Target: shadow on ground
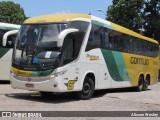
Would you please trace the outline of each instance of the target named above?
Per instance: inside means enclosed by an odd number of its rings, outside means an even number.
[[[79,99],[76,99],[74,95],[70,93],[54,93],[50,95],[45,95],[41,94],[38,92],[31,92],[33,93],[29,92],[31,93],[17,93],[5,94],[5,96],[16,99],[20,99],[32,101],[47,103],[51,103],[56,104],[60,103],[69,102],[77,101]]]
[[[76,93],[54,93],[49,95],[45,95],[41,94],[38,92],[30,92],[26,93],[17,93],[5,94],[6,97],[9,97],[15,99],[20,99],[32,101],[47,103],[51,103],[55,104],[68,102],[79,101],[76,96]],[[123,93],[132,92],[136,92],[135,88],[123,88],[119,89],[115,89],[101,90],[95,91],[93,97],[90,99],[99,98],[105,96],[106,94],[115,93]]]
[[[120,88],[112,89],[98,90],[94,92],[94,94],[93,98],[100,97],[102,97],[107,94],[114,93],[126,93],[130,92],[128,93],[134,92],[138,92],[136,88],[132,87],[134,88]],[[151,89],[147,89],[146,91],[150,90]]]

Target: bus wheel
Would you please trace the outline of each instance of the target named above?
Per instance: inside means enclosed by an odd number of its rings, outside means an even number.
[[[93,94],[94,92],[94,87],[95,89],[94,84],[94,83],[92,79],[88,77],[86,77],[84,81],[82,91],[78,92],[77,95],[79,99],[86,100],[90,98]]]
[[[53,92],[49,92],[39,91],[39,94],[40,92],[43,96],[44,95],[48,96],[53,94]]]
[[[147,90],[150,83],[149,84],[149,79],[148,76],[144,82],[144,86],[143,89],[144,91]]]
[[[137,87],[137,91],[139,91],[139,92],[143,90],[144,86],[144,79],[141,75],[139,78],[139,82]]]

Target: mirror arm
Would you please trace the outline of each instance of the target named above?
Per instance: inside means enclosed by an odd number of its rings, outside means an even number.
[[[61,32],[58,37],[57,45],[58,47],[62,47],[63,43],[64,40],[66,36],[70,33],[79,32],[79,29],[69,28],[71,29],[66,29]]]
[[[18,33],[18,30],[13,30],[6,32],[3,36],[2,42],[2,46],[5,47],[7,43],[8,36],[13,35]]]

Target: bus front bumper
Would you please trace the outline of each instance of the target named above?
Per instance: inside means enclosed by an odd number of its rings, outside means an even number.
[[[21,80],[16,78],[14,78],[16,77],[11,75],[10,78],[11,83],[11,87],[15,89],[21,89],[33,91],[37,91],[52,92],[63,92],[67,91],[65,89],[65,85],[64,85],[60,82],[62,82],[62,77],[56,77],[56,78],[43,81],[38,82],[37,80],[36,82],[32,80],[29,79],[33,79],[31,78],[23,77]],[[28,81],[24,80],[25,79],[23,78],[28,79]]]

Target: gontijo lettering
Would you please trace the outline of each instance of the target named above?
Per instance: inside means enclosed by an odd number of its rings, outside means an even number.
[[[138,64],[145,65],[149,65],[149,60],[147,59],[134,57],[131,57],[130,62],[132,64]]]

